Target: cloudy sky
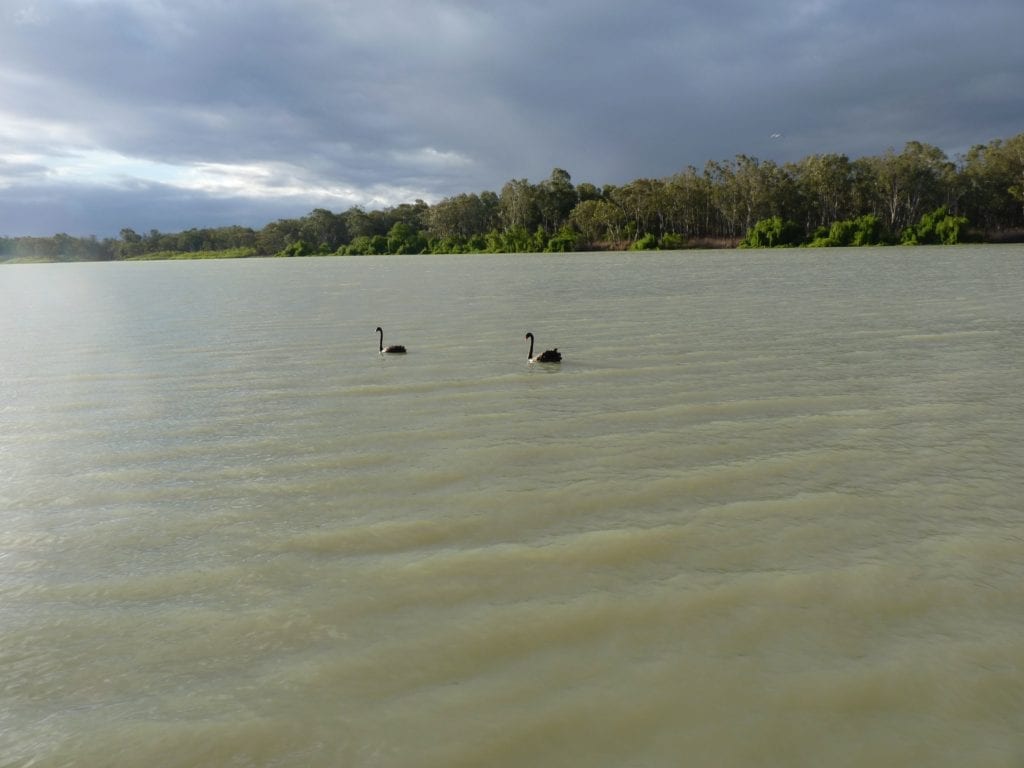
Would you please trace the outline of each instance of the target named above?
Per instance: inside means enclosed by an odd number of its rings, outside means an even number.
[[[256,228],[321,207],[340,212],[354,205],[373,208],[500,188],[510,178],[546,179],[555,166],[568,170],[575,182],[624,183],[640,177],[661,177],[743,153],[779,163],[826,152],[874,156],[913,139],[937,145],[953,159],[972,145],[1024,133],[1024,1],[1010,0],[555,0],[0,0],[0,235],[115,235],[126,226],[143,233],[240,224]]]

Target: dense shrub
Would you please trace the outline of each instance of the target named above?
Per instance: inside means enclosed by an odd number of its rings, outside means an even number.
[[[762,248],[791,247],[799,245],[803,239],[803,232],[800,226],[794,222],[787,220],[783,220],[779,215],[758,221],[749,231],[739,245],[740,248]]]
[[[934,211],[924,214],[917,225],[906,228],[902,233],[901,244],[908,245],[939,244],[949,245],[961,243],[961,231],[967,228],[968,221],[966,217],[952,215],[947,206],[942,206]]]
[[[634,251],[653,250],[658,248],[658,240],[653,234],[647,233],[631,244],[629,249]]]
[[[662,236],[658,244],[658,247],[663,250],[676,250],[684,248],[686,244],[686,238],[680,234],[672,233],[668,233]]]
[[[576,250],[579,236],[575,230],[568,226],[564,226],[554,235],[549,239],[545,247],[545,252],[568,252]]]
[[[883,242],[883,231],[880,219],[873,214],[867,214],[852,220],[845,220],[834,222],[828,230],[816,232],[815,236],[809,244],[810,247],[836,247],[877,245]]]

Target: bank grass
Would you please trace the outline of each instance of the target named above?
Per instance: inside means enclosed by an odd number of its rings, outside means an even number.
[[[9,258],[0,258],[0,264],[37,264],[52,263],[57,260],[51,257],[30,255],[28,256],[16,256]]]
[[[208,259],[232,259],[257,257],[258,253],[254,247],[238,247],[221,250],[208,250],[191,252],[177,251],[158,251],[130,257],[126,260],[134,261],[155,260],[185,260]]]

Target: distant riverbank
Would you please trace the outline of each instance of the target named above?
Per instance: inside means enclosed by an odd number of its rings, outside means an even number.
[[[255,247],[238,247],[216,250],[183,251],[165,250],[116,259],[106,258],[68,257],[45,255],[23,255],[4,258],[0,254],[0,264],[34,264],[72,262],[198,260],[265,258],[284,258],[299,255],[332,257],[350,255],[389,255],[383,254],[296,253],[262,253]],[[594,253],[621,252],[642,250],[657,251],[724,250],[736,249],[742,242],[740,238],[704,237],[689,240],[675,248],[638,248],[636,241],[620,240],[592,244],[588,252]],[[1024,243],[1024,229],[1014,229],[986,235],[975,245],[994,245]],[[427,256],[443,254],[424,253],[420,254],[405,254]],[[537,253],[533,251],[522,251],[521,253]],[[479,251],[480,255],[490,251]]]

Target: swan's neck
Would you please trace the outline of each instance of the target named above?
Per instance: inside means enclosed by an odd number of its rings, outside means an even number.
[[[528,360],[533,358],[534,340],[532,336],[530,338],[530,345],[528,355]]]
[[[379,349],[382,353],[383,349],[383,334],[382,330],[380,331],[379,332]]]

